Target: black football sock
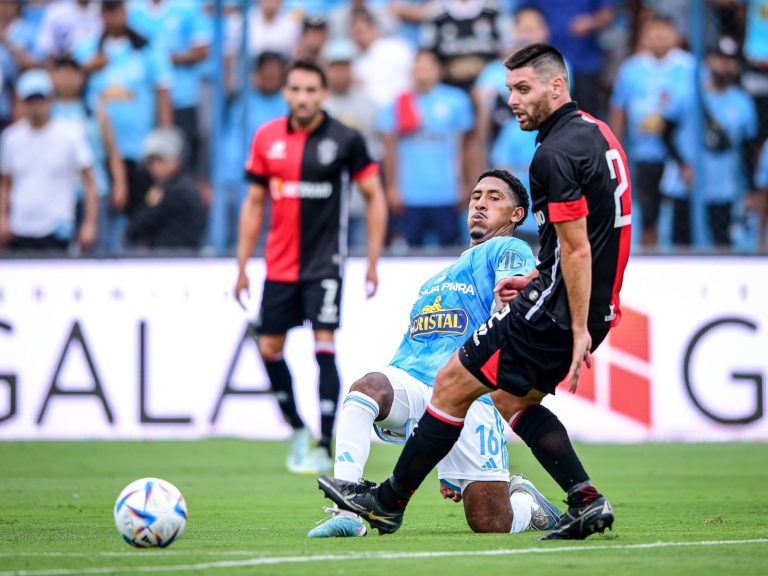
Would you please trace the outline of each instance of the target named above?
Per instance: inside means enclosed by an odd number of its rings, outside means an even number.
[[[458,439],[465,420],[450,416],[436,409],[430,405],[409,438],[396,464],[392,477],[381,484],[378,490],[379,501],[385,509],[394,510],[405,508],[410,498],[429,473],[451,449]]]
[[[335,356],[334,352],[318,351],[315,356],[319,367],[319,395],[320,405],[321,435],[318,445],[326,449],[331,456],[331,443],[341,387],[340,379],[335,361]]]
[[[293,390],[291,374],[283,357],[281,356],[276,359],[263,359],[263,361],[267,374],[270,381],[271,389],[278,403],[279,407],[286,422],[295,430],[306,427],[298,413]]]
[[[590,479],[576,454],[565,428],[556,415],[543,406],[537,405],[528,408],[522,412],[513,425],[513,430],[530,448],[533,454],[541,464],[567,494],[577,485],[586,482]]]

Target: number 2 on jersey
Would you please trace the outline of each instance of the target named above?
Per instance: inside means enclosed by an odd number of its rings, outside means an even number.
[[[619,228],[631,224],[631,207],[627,206],[625,211],[622,201],[622,197],[629,188],[629,183],[627,175],[627,171],[618,149],[611,148],[606,151],[605,155],[610,171],[611,179],[617,180],[617,185],[614,191],[615,211],[614,228]]]

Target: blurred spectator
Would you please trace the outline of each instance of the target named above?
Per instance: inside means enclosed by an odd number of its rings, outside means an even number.
[[[766,142],[762,148],[754,178],[754,182],[756,189],[748,198],[747,208],[757,213],[757,250],[761,253],[766,254],[766,234],[768,231],[768,142]]]
[[[747,66],[742,75],[742,84],[754,100],[757,108],[759,121],[759,140],[762,141],[768,138],[768,0],[744,0],[746,7],[746,26],[743,52],[747,62]]]
[[[328,39],[328,26],[326,20],[320,16],[308,16],[304,18],[302,29],[294,55],[294,59],[299,60],[308,60],[316,63],[319,61],[322,50]]]
[[[603,86],[602,72],[603,56],[598,41],[598,32],[613,22],[615,0],[521,0],[520,7],[529,6],[537,8],[545,15],[550,31],[551,43],[560,50],[565,58],[570,62],[573,82],[572,95],[581,109],[601,118],[605,116],[605,107],[602,94]]]
[[[721,44],[707,57],[708,73],[701,87],[694,85],[687,91],[681,82],[680,90],[673,94],[665,111],[665,141],[672,161],[667,163],[662,180],[662,192],[673,199],[673,222],[672,239],[674,244],[686,246],[691,244],[691,193],[701,194],[706,209],[709,236],[716,247],[728,247],[731,242],[730,234],[735,203],[743,198],[749,174],[744,169],[744,148],[755,136],[757,129],[754,105],[747,93],[736,84],[740,71],[740,64],[733,40]],[[704,140],[701,174],[693,174],[694,153],[699,148],[692,110],[696,110],[700,103],[702,108]]]
[[[334,117],[343,123],[359,131],[365,140],[371,158],[377,162],[381,160],[381,147],[376,130],[377,114],[377,105],[358,89],[353,86],[351,67],[356,51],[354,44],[349,40],[337,39],[329,42],[323,54],[323,59],[327,65],[329,95],[324,104],[324,108]],[[365,202],[356,184],[353,184],[349,210],[349,245],[357,248],[365,246],[366,235],[364,218],[365,210]]]
[[[353,14],[360,9],[368,11],[375,21],[382,36],[390,36],[396,34],[398,30],[398,20],[393,14],[393,5],[397,3],[386,0],[371,1],[363,0],[351,0],[347,2],[342,2],[331,11],[328,18],[330,37],[334,39],[343,38],[348,38],[352,24]]]
[[[394,245],[423,246],[429,236],[436,236],[438,245],[449,246],[460,243],[463,236],[459,227],[458,207],[464,210],[466,185],[463,180],[468,136],[474,125],[472,106],[469,96],[463,90],[440,83],[442,68],[434,52],[420,51],[417,55],[413,71],[414,91],[402,93],[393,104],[383,109],[379,119],[379,129],[383,134],[385,150],[384,161],[388,201],[391,209]]]
[[[188,166],[201,177],[199,156],[200,138],[198,123],[198,107],[200,103],[202,65],[207,56],[211,40],[211,31],[209,23],[199,5],[171,0],[133,0],[129,6],[128,19],[130,27],[149,40],[150,44],[161,47],[167,51],[173,66],[173,83],[171,89],[174,123],[184,134],[187,153],[185,157]]]
[[[751,150],[751,142],[757,134],[757,119],[754,104],[750,96],[737,84],[741,71],[741,65],[735,42],[731,39],[723,39],[718,49],[708,55],[707,64],[710,74],[704,90],[705,142],[701,179],[711,241],[719,248],[731,247],[731,231],[734,212],[748,190],[747,182],[752,180],[752,173],[745,173],[745,150]]]
[[[667,153],[662,136],[664,125],[664,112],[672,94],[677,90],[679,85],[689,86],[693,85],[695,61],[692,55],[678,48],[679,39],[672,21],[664,17],[654,16],[644,22],[640,36],[641,52],[624,61],[619,70],[611,100],[610,123],[615,134],[623,143],[632,164],[633,189],[635,201],[639,203],[641,220],[641,245],[648,248],[657,247],[659,212],[662,200],[660,185]]]
[[[130,245],[141,248],[166,249],[194,249],[199,247],[204,229],[206,213],[201,196],[192,178],[185,172],[183,156],[184,152],[184,140],[181,132],[175,128],[159,128],[148,135],[143,144],[143,158],[146,163],[151,180],[149,188],[130,221],[126,235]]]
[[[366,8],[353,11],[351,23],[351,38],[357,46],[358,54],[352,64],[352,70],[354,81],[364,94],[381,108],[392,103],[397,95],[410,88],[411,70],[413,66],[414,50],[408,43],[398,37],[382,37],[373,15]]]
[[[155,126],[170,127],[174,121],[170,95],[173,73],[166,51],[153,45],[127,25],[127,18],[124,2],[117,0],[104,0],[102,4],[102,14],[105,30],[99,39],[84,42],[75,50],[75,58],[90,74],[86,91],[86,104],[95,111],[104,105],[113,128],[117,147],[124,160],[128,184],[128,200],[125,210],[129,216],[135,207],[142,201],[146,183],[146,175],[140,166],[142,142]]]
[[[243,181],[243,171],[251,138],[259,128],[271,120],[288,114],[288,105],[282,93],[287,66],[287,61],[281,53],[266,51],[257,56],[251,78],[251,84],[233,103],[226,119],[224,130],[223,179],[227,192],[230,217],[232,224],[229,228],[230,236],[227,241],[227,246],[235,242],[237,212],[245,196],[246,185]]]
[[[13,86],[17,72],[17,66],[14,55],[14,49],[8,38],[9,29],[17,18],[18,12],[18,6],[16,2],[0,2],[0,132],[11,122],[13,110]]]
[[[98,236],[96,251],[102,254],[118,254],[122,248],[122,238],[125,226],[124,216],[120,213],[127,200],[127,181],[123,161],[116,146],[110,121],[102,106],[97,111],[89,110],[82,97],[86,74],[73,58],[57,58],[53,63],[52,77],[55,97],[52,108],[52,117],[66,125],[67,129],[86,142],[94,158],[93,173],[99,199]],[[82,186],[77,186],[79,211],[82,216],[84,199]]]
[[[250,58],[255,58],[263,51],[267,50],[282,53],[286,58],[291,59],[301,32],[301,22],[294,13],[283,10],[283,0],[261,0],[258,4],[252,7],[248,14],[248,54]]]
[[[501,36],[500,26],[501,20],[499,13],[485,0],[441,0],[439,10],[423,28],[421,47],[436,52],[445,70],[443,80],[447,84],[469,91],[485,65],[496,57]]]
[[[0,2],[0,42],[12,55],[19,70],[25,70],[39,65],[38,59],[35,55],[36,44],[43,11],[47,4],[40,6],[40,1],[32,2],[25,2],[21,0],[8,0]]]
[[[99,11],[99,2],[95,0],[57,0],[49,6],[44,15],[37,37],[35,52],[38,57],[44,60],[71,54],[78,44],[99,37],[103,30],[103,26]]]
[[[51,117],[50,111],[53,94],[53,85],[49,74],[42,70],[29,70],[20,76],[17,86],[17,94],[21,102],[22,117],[6,129],[0,138],[0,246],[7,244],[14,250],[66,250],[74,236],[80,248],[86,250],[94,244],[97,232],[98,198],[92,173],[93,157],[81,134],[69,130],[66,125]],[[84,218],[76,234],[75,208],[78,182],[81,177],[85,187]]]

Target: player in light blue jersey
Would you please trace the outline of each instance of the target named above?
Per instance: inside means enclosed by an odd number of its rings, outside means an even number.
[[[390,364],[379,371],[370,373],[353,384],[343,404],[337,431],[334,477],[357,482],[361,477],[370,452],[372,426],[383,440],[403,443],[429,403],[436,373],[474,330],[478,329],[496,309],[507,303],[493,292],[497,284],[509,276],[526,274],[535,268],[535,261],[529,245],[511,235],[526,216],[530,206],[527,191],[517,178],[506,170],[488,170],[481,175],[471,195],[468,210],[470,246],[456,261],[423,284],[410,314],[410,326]],[[463,499],[467,523],[476,532],[520,532],[529,528],[550,529],[557,521],[560,513],[526,479],[516,475],[510,484],[507,451],[502,419],[492,403],[488,394],[472,403],[460,440],[437,467],[443,496],[458,502]],[[363,536],[367,530],[359,516],[333,508],[326,508],[331,517],[309,532],[308,537]]]

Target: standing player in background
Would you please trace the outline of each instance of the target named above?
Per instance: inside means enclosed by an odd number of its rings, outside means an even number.
[[[249,287],[246,265],[254,250],[262,224],[266,196],[272,199],[272,212],[265,252],[266,276],[257,327],[259,350],[274,393],[286,422],[294,429],[287,465],[292,472],[307,473],[327,471],[331,466],[331,441],[340,389],[340,381],[335,361],[334,331],[339,327],[343,264],[346,253],[347,206],[349,201],[348,181],[356,182],[367,203],[368,261],[366,288],[368,298],[375,293],[378,283],[376,267],[383,243],[386,221],[386,206],[377,166],[371,159],[360,133],[335,120],[322,110],[321,105],[327,94],[327,80],[324,71],[312,62],[296,61],[289,67],[284,92],[291,113],[266,124],[256,132],[245,168],[251,186],[241,208],[237,252],[239,271],[234,293],[238,303]],[[321,435],[317,448],[310,452],[310,434],[297,410],[291,375],[283,356],[287,331],[309,320],[314,331],[316,358],[319,368],[319,389],[321,420]]]
[[[516,177],[504,170],[490,170],[482,173],[470,194],[467,218],[471,244],[456,261],[423,284],[410,315],[410,327],[389,365],[379,371],[369,373],[353,384],[343,404],[336,441],[335,477],[353,482],[361,478],[370,452],[370,432],[372,425],[381,439],[402,444],[428,405],[436,372],[461,345],[467,332],[476,329],[501,302],[494,302],[494,289],[500,279],[515,275],[525,275],[535,268],[535,261],[529,245],[511,235],[525,218],[529,208],[528,193]],[[473,403],[468,414],[468,424],[455,447],[437,466],[443,497],[463,501],[467,522],[475,532],[521,532],[529,528],[543,530],[553,528],[560,514],[530,483],[518,475],[510,485],[503,422],[487,394]],[[358,515],[328,507],[331,518],[309,532],[309,538],[365,536],[366,526]]]
[[[538,269],[526,277],[511,277],[502,281],[497,289],[502,296],[517,295],[510,303],[482,324],[437,374],[431,402],[405,446],[391,477],[377,487],[320,476],[320,487],[339,507],[361,514],[373,526],[392,532],[399,528],[409,500],[431,470],[456,444],[472,401],[490,390],[496,407],[533,452],[536,458],[567,494],[568,510],[545,539],[581,539],[612,526],[615,517],[608,501],[596,490],[582,465],[560,420],[540,403],[564,379],[575,392],[583,362],[591,366],[591,353],[621,319],[619,296],[631,241],[631,189],[625,154],[608,126],[581,111],[571,99],[566,68],[560,52],[546,44],[532,44],[513,53],[506,61],[510,105],[523,130],[538,130],[538,147],[530,169],[534,217],[539,227],[540,248]]]

